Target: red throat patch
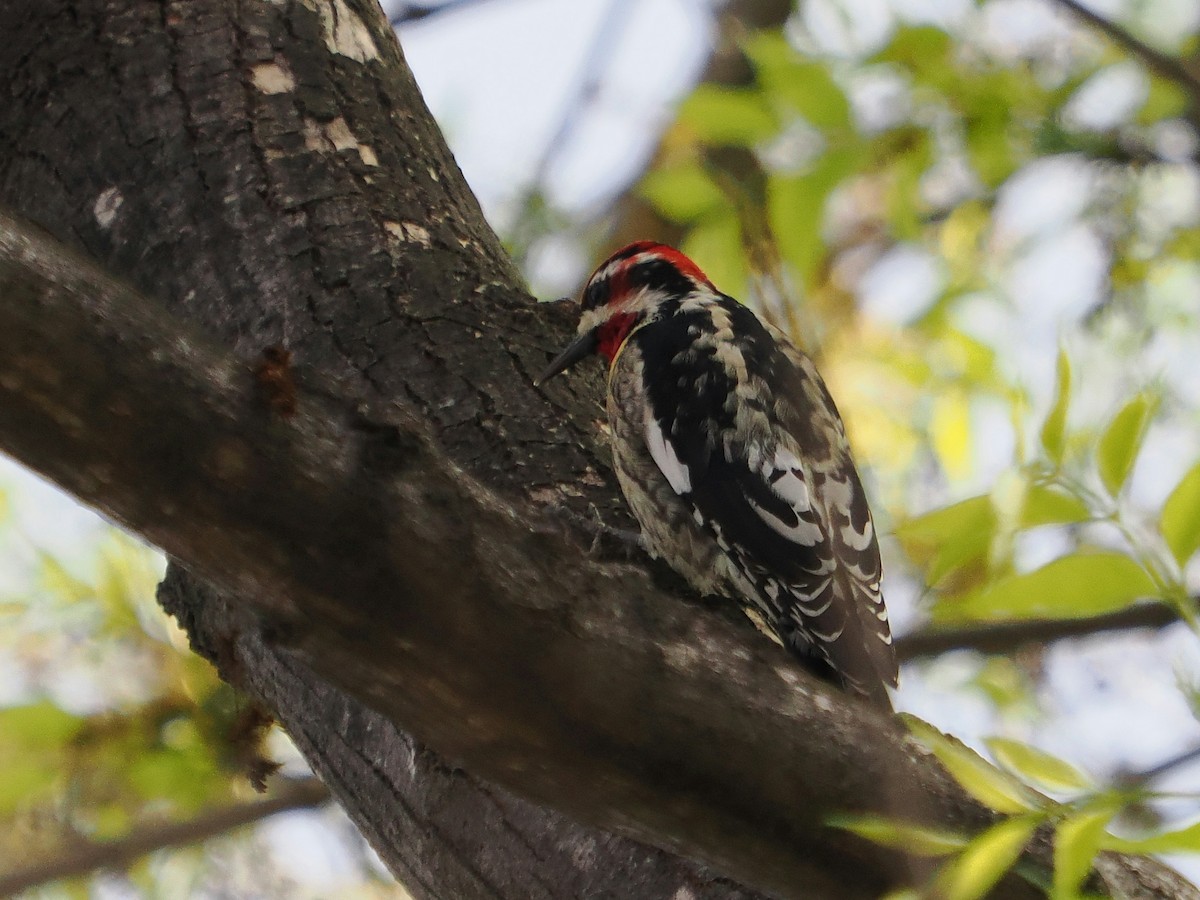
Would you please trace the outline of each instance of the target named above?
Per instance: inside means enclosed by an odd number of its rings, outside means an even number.
[[[631,313],[621,313],[611,317],[599,327],[597,351],[610,365],[632,329],[637,317]]]

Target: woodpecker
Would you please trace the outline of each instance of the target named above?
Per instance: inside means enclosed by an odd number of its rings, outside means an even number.
[[[871,515],[836,406],[810,358],[748,308],[718,290],[693,261],[670,246],[643,240],[617,251],[594,271],[583,290],[577,338],[545,368],[538,385],[597,353],[608,363],[606,403],[616,475],[649,552],[667,562],[700,593],[732,599],[771,637],[800,657],[816,674],[886,709],[892,708],[886,687],[897,684],[897,664],[880,587],[881,563]]]

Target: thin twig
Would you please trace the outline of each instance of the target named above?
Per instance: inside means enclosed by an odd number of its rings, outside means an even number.
[[[1200,77],[1188,70],[1181,61],[1145,43],[1123,28],[1086,7],[1077,0],[1054,0],[1094,27],[1115,43],[1139,59],[1153,72],[1177,85],[1189,95],[1192,109],[1191,117],[1194,122],[1200,119]]]
[[[610,0],[606,11],[592,38],[580,69],[581,73],[575,88],[567,99],[558,126],[535,163],[528,185],[517,205],[518,209],[527,210],[534,199],[543,194],[546,180],[555,162],[559,158],[589,109],[599,95],[607,65],[612,61],[614,48],[618,43],[622,32],[632,20],[629,0]],[[533,235],[518,233],[523,230],[518,223],[509,239],[517,265],[524,268],[525,257],[532,242]]]
[[[404,4],[402,10],[389,18],[389,24],[394,28],[419,22],[442,13],[453,11],[484,2],[486,0],[448,0],[448,2],[437,4]]]
[[[933,656],[953,649],[969,649],[993,653],[1011,651],[1025,645],[1051,642],[1065,638],[1082,637],[1109,631],[1139,628],[1162,628],[1179,620],[1178,612],[1165,604],[1145,603],[1107,614],[1079,619],[1034,619],[1011,622],[985,623],[954,627],[924,629],[896,638],[896,648],[899,658],[904,661]]]
[[[1143,771],[1123,776],[1120,781],[1122,787],[1143,787],[1171,772],[1200,758],[1200,745],[1197,745]]]
[[[0,875],[0,897],[9,897],[54,880],[85,875],[101,869],[121,869],[153,851],[196,843],[282,812],[320,805],[329,799],[329,792],[317,778],[286,780],[274,796],[215,809],[186,822],[149,825],[136,829],[122,838],[108,842],[77,845],[60,857]]]

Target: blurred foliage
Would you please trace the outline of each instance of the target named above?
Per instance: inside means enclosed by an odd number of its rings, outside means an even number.
[[[965,622],[1088,617],[1142,603],[1168,604],[1194,624],[1200,538],[1200,302],[1200,89],[1168,78],[1054,5],[1005,0],[936,4],[807,0],[784,29],[739,33],[753,79],[737,85],[700,84],[683,103],[636,191],[720,287],[764,311],[815,355],[842,409],[886,533],[890,585],[912,582],[920,599],[913,619],[942,628]],[[0,861],[26,863],[245,796],[264,769],[259,715],[220,681],[152,602],[161,560],[131,540],[110,534],[86,566],[25,545],[0,492],[0,537],[31,566],[29,582],[0,594]],[[1158,796],[1137,780],[1108,784],[1027,743],[996,737],[986,747],[997,765],[916,719],[912,731],[998,819],[980,834],[954,834],[903,821],[844,816],[833,823],[877,842],[944,860],[927,891],[953,899],[980,897],[1014,864],[1037,827],[1054,829],[1056,866],[1044,887],[1055,898],[1078,897],[1099,848],[1155,853],[1200,850],[1200,825],[1166,826],[1134,817]],[[1029,707],[1037,654],[989,658],[964,684],[999,707]],[[541,185],[533,185],[509,242],[522,258],[538,236],[566,227]],[[143,862],[127,874],[144,895],[185,896],[200,878],[199,856],[178,851],[173,895],[162,872]],[[1114,26],[1139,35],[1161,20],[1164,3],[1131,3]],[[1164,51],[1197,69],[1198,35],[1157,29]],[[56,895],[89,896],[90,887],[75,882]]]
[[[908,580],[920,598],[916,618],[936,627],[1026,619],[1087,618],[1145,603],[1168,604],[1195,626],[1200,514],[1200,394],[1193,361],[1200,350],[1200,81],[1171,81],[1137,49],[1119,47],[1063,9],[995,0],[931,10],[812,0],[781,30],[744,34],[741,45],[755,76],[746,85],[702,85],[684,101],[638,191],[719,286],[773,318],[818,358],[874,487],[876,517],[895,539],[885,548],[891,585]],[[1055,829],[1056,872],[1043,886],[1054,898],[1078,897],[1096,851],[1109,846],[1137,852],[1200,851],[1200,825],[1118,840],[1107,827],[1152,796],[1144,790],[1100,785],[1066,762],[1008,737],[987,745],[1000,768],[923,724],[913,728],[968,790],[1001,815],[993,827],[976,836],[935,833],[916,825],[846,817],[838,823],[878,842],[949,858],[928,890],[951,899],[981,897],[1009,869],[1039,825]],[[996,703],[1020,705],[1037,675],[1036,652],[1030,666],[1002,656],[980,667],[974,688]],[[1200,42],[1193,32],[1162,52],[1196,63]],[[1111,26],[1134,35],[1153,15],[1151,3]]]
[[[274,768],[261,746],[272,721],[220,680],[211,665],[188,649],[186,637],[158,608],[153,598],[163,565],[161,555],[108,527],[68,560],[45,551],[22,533],[16,520],[0,522],[0,542],[6,561],[5,583],[15,587],[0,606],[0,857],[0,875],[72,853],[78,847],[122,839],[132,831],[188,820],[201,811],[254,797],[253,784]],[[188,894],[203,881],[207,863],[203,853],[186,849],[173,851],[174,864],[166,867],[143,860],[126,873],[130,885],[147,896]],[[46,896],[88,896],[90,891],[82,880],[40,893]]]
[[[1011,867],[1056,900],[1070,900],[1084,896],[1092,863],[1098,851],[1109,850],[1135,854],[1200,852],[1200,823],[1134,837],[1116,837],[1107,828],[1127,808],[1139,806],[1154,794],[1136,780],[1105,787],[1070,763],[1016,740],[995,738],[986,742],[999,767],[992,765],[965,745],[911,716],[907,720],[911,730],[975,798],[999,814],[995,823],[974,835],[932,830],[919,824],[873,816],[836,816],[828,824],[852,832],[884,846],[899,848],[920,856],[944,859],[925,890],[902,891],[891,898],[934,896],[948,900],[980,900]],[[1017,861],[1039,827],[1053,831],[1054,870],[1050,878]]]

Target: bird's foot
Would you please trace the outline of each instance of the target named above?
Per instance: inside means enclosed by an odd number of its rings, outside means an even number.
[[[588,552],[589,557],[608,559],[617,558],[629,560],[647,551],[642,535],[640,531],[613,527],[603,522],[596,507],[591,506],[591,515],[583,515],[563,505],[549,507],[553,513],[569,522],[580,530],[590,535],[592,539]]]

